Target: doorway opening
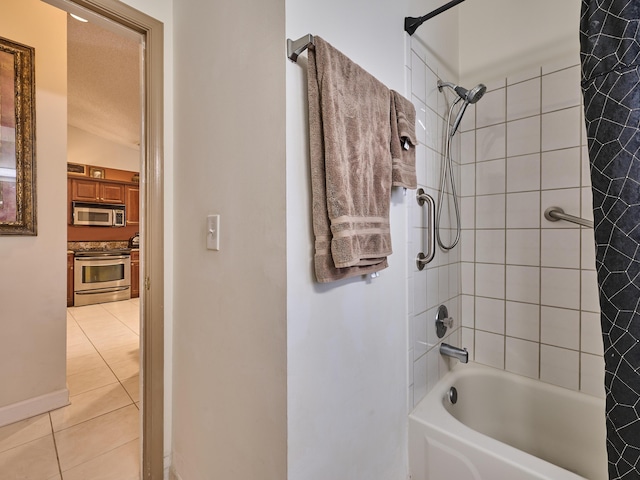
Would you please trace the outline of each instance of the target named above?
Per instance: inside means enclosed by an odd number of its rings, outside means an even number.
[[[163,478],[164,422],[164,265],[163,149],[163,28],[162,23],[134,9],[115,0],[41,0],[56,7],[126,36],[139,38],[141,47],[141,105],[140,164],[139,175],[140,191],[139,204],[140,212],[139,227],[140,283],[139,290],[140,314],[139,331],[140,335],[141,435],[141,480],[158,480]]]

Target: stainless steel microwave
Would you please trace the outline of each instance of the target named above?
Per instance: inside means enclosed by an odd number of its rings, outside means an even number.
[[[125,205],[115,204],[104,204],[77,202],[72,202],[72,221],[73,225],[93,226],[118,227],[125,227]]]

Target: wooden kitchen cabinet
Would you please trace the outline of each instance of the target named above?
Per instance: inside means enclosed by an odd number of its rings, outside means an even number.
[[[74,302],[74,253],[67,253],[67,307],[73,306]]]
[[[131,252],[131,298],[135,298],[139,297],[140,283],[140,272],[139,251],[133,249]]]
[[[139,186],[132,186],[126,185],[125,190],[126,221],[127,226],[132,225],[139,225]]]
[[[106,182],[90,179],[71,179],[71,200],[74,201],[125,204],[125,196],[124,194],[125,188],[123,184]]]

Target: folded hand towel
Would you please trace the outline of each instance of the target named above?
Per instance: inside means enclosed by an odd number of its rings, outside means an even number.
[[[315,254],[314,258],[316,277],[319,282],[327,282],[378,271],[388,266],[386,257],[392,253],[389,225],[391,178],[390,127],[390,90],[376,79],[322,39],[315,36],[315,49],[309,49],[308,84],[311,176],[312,183],[313,223],[315,239]]]
[[[417,182],[415,164],[415,148],[417,144],[415,130],[415,119],[416,115],[415,108],[411,101],[407,99],[394,90],[391,90],[391,143],[392,165],[392,185],[413,189],[417,188]]]

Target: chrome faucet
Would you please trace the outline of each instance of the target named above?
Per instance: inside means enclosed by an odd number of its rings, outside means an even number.
[[[458,359],[461,363],[468,363],[468,352],[466,348],[462,349],[445,343],[441,343],[439,350],[440,354]]]

